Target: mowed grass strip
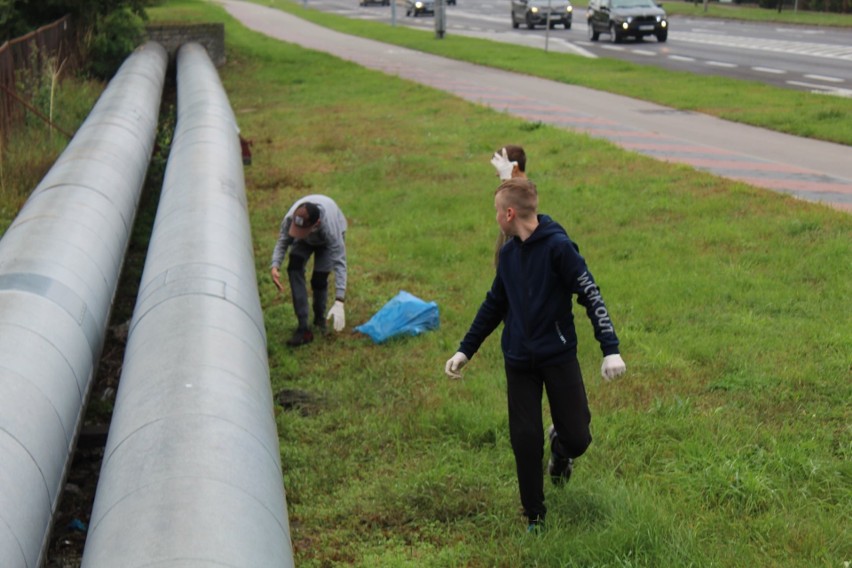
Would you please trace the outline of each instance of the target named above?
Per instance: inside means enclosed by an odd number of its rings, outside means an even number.
[[[697,18],[741,20],[746,21],[778,23],[790,25],[802,25],[832,27],[848,28],[852,27],[852,14],[822,11],[814,10],[802,10],[797,8],[798,2],[783,1],[781,12],[776,8],[761,8],[757,4],[708,2],[705,6],[703,1],[686,1],[664,2],[663,6],[668,15],[680,15]],[[580,0],[573,5],[587,6],[588,0]]]
[[[228,62],[220,71],[243,135],[253,141],[253,162],[246,170],[260,294],[265,311],[273,391],[294,390],[301,396],[297,410],[276,409],[297,566],[503,566],[841,566],[852,558],[848,519],[852,517],[852,446],[850,399],[852,217],[847,214],[625,152],[606,142],[513,118],[427,88],[248,32],[212,3],[171,1],[150,12],[155,20],[225,21]],[[541,536],[528,536],[519,508],[514,465],[508,439],[502,359],[496,332],[466,369],[464,381],[452,382],[443,377],[443,362],[454,352],[492,278],[492,246],[497,230],[492,206],[496,179],[488,160],[495,147],[508,143],[522,143],[529,155],[528,171],[540,189],[541,210],[557,218],[581,247],[612,311],[629,371],[622,381],[604,384],[599,378],[600,354],[584,314],[577,314],[580,353],[593,413],[593,443],[564,490],[546,485],[549,527]],[[282,216],[295,198],[315,191],[333,196],[348,216],[349,283],[346,332],[293,351],[282,344],[296,326],[288,294],[278,294],[268,276],[268,263]],[[441,330],[379,346],[353,331],[401,289],[439,304]]]
[[[683,110],[699,112],[725,119],[805,137],[852,145],[852,98],[783,89],[760,82],[739,80],[717,76],[671,71],[650,65],[643,65],[607,58],[590,59],[578,55],[548,52],[538,49],[457,35],[449,27],[444,39],[436,40],[434,30],[419,30],[400,25],[390,26],[390,14],[386,8],[375,8],[387,14],[387,21],[370,21],[345,17],[312,9],[292,0],[269,0],[260,3],[292,13],[297,16],[335,30],[446,57],[628,96]],[[584,39],[581,31],[573,29],[557,33]],[[506,30],[510,28],[507,8],[497,8],[498,14],[506,16]],[[397,10],[397,18],[404,19],[404,10]],[[849,16],[837,15],[837,20],[846,20]],[[673,32],[677,27],[676,19],[672,24]]]

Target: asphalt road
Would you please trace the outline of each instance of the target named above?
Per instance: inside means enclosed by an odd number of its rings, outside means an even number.
[[[375,41],[342,34],[313,24],[284,12],[238,0],[219,0],[229,13],[249,28],[269,36],[357,63],[363,66],[447,91],[467,100],[524,118],[607,139],[627,149],[665,161],[683,163],[718,175],[852,212],[852,147],[807,139],[721,120],[698,113],[678,111],[643,101],[430,55]]]
[[[639,42],[631,39],[619,44],[612,44],[608,34],[601,34],[599,41],[589,41],[584,8],[575,9],[572,29],[557,28],[545,31],[544,27],[511,29],[509,0],[458,0],[458,4],[446,8],[446,33],[469,36],[590,57],[606,57],[705,75],[716,75],[767,83],[783,87],[852,98],[852,30],[841,28],[794,26],[709,19],[699,19],[677,16],[672,17],[667,43],[659,43],[652,37]],[[380,21],[434,31],[434,19],[430,17],[406,18],[403,5],[397,6],[395,19],[391,8],[374,4],[360,7],[357,0],[306,0],[311,8],[353,18]]]

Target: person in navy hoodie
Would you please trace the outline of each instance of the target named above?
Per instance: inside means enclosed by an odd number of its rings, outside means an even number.
[[[554,485],[562,485],[569,479],[573,469],[573,460],[583,454],[591,443],[590,424],[591,416],[577,355],[577,338],[573,322],[572,299],[574,295],[586,311],[603,354],[601,373],[606,381],[625,373],[626,366],[619,352],[619,342],[611,319],[598,287],[576,245],[561,226],[547,215],[537,214],[538,198],[535,185],[526,178],[512,178],[502,182],[495,192],[496,219],[502,231],[511,237],[501,249],[495,279],[457,351],[445,364],[445,373],[452,379],[461,378],[461,370],[500,323],[504,322],[501,343],[507,380],[510,439],[515,458],[521,502],[530,531],[538,529],[545,519],[542,461],[544,432],[542,417],[542,393],[546,389],[551,411],[552,425],[547,432],[551,451],[548,472]]]

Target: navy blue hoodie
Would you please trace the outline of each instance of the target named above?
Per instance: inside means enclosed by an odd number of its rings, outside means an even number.
[[[459,351],[471,358],[487,337],[503,321],[504,325],[501,344],[506,362],[512,367],[529,368],[561,364],[576,358],[577,339],[573,321],[572,296],[577,295],[579,304],[585,307],[604,356],[619,353],[619,342],[600,292],[577,247],[561,226],[546,215],[538,215],[539,225],[525,242],[516,237],[507,242],[500,251],[496,276],[469,330],[460,344]]]

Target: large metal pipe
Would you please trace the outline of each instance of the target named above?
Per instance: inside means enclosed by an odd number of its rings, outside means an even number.
[[[264,323],[258,295],[251,234],[236,121],[218,75],[203,46],[186,43],[177,53],[177,125],[133,318],[82,563],[83,568],[210,566],[257,568],[294,566],[269,376]]]
[[[42,565],[53,518],[78,435],[94,373],[102,348],[109,317],[148,165],[154,146],[161,98],[168,59],[166,51],[158,44],[148,43],[127,58],[61,156],[33,192],[0,241],[0,565],[4,568],[34,568]]]

